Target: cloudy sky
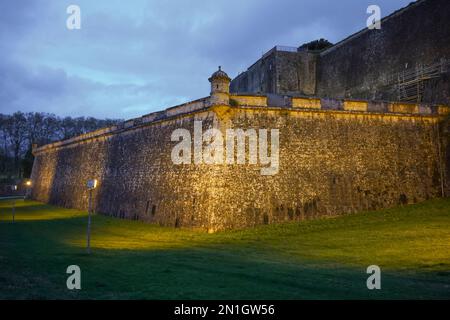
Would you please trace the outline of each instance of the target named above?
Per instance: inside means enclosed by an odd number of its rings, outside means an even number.
[[[0,0],[0,113],[39,111],[54,113],[61,116],[88,116],[116,118],[130,118],[209,95],[208,77],[220,65],[233,78],[275,45],[297,46],[305,42],[323,37],[334,43],[365,27],[368,15],[365,11],[370,4],[379,4],[383,17],[408,4],[411,0],[342,0],[338,1],[310,0],[117,0]],[[75,4],[81,8],[81,30],[70,30],[66,28],[67,6]]]

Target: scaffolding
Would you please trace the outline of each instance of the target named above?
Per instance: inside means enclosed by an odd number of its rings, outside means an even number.
[[[416,102],[420,103],[423,99],[425,84],[428,80],[440,77],[443,73],[447,72],[450,61],[443,59],[440,62],[429,65],[418,64],[415,68],[401,71],[391,76],[389,80],[389,83],[393,84],[397,93],[397,97],[398,101]]]

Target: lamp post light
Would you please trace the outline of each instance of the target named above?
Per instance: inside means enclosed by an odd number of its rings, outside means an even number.
[[[95,179],[91,179],[87,181],[87,186],[89,194],[88,199],[88,217],[87,236],[87,253],[90,254],[91,252],[90,243],[91,223],[92,202],[92,197],[93,191],[97,186],[97,180]]]
[[[27,180],[25,183],[26,191],[24,198],[24,200],[30,197],[31,196],[30,192],[31,193],[32,182],[31,180]]]
[[[12,213],[12,223],[16,222],[15,221],[15,200],[13,200]]]
[[[12,209],[12,223],[16,222],[15,221],[15,200],[13,200]],[[17,185],[13,185],[12,189],[13,191],[17,191],[18,190],[18,186]]]

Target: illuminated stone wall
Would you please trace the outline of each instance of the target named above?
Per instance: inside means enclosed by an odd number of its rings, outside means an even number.
[[[183,117],[136,129],[129,130],[116,134],[102,137],[36,154],[32,177],[33,183],[33,197],[37,200],[71,208],[87,208],[88,193],[86,187],[87,179],[97,178],[100,184],[94,192],[94,204],[96,212],[121,218],[139,219],[171,226],[193,226],[206,229],[208,225],[208,217],[204,213],[208,212],[210,190],[208,180],[209,166],[176,166],[171,163],[171,150],[175,143],[171,141],[171,132],[179,127],[193,131],[193,118],[203,121],[205,127],[213,125],[214,113],[204,112],[188,118]]]
[[[280,172],[273,176],[261,176],[257,165],[232,165],[216,174],[221,177],[217,182],[217,193],[221,195],[220,200],[215,203],[217,207],[216,224],[221,227],[238,227],[277,222],[308,219],[324,215],[331,216],[346,213],[377,209],[421,201],[441,195],[439,175],[439,161],[436,139],[436,127],[433,122],[418,118],[353,114],[334,112],[284,112],[256,109],[241,109],[236,111],[232,110],[228,116],[228,127],[280,128]]]
[[[450,168],[450,144],[443,143],[439,154],[437,124],[447,111],[446,107],[396,104],[382,102],[318,99],[290,98],[287,106],[275,107],[252,105],[266,100],[262,97],[231,95],[235,105],[210,106],[207,99],[202,99],[163,111],[127,121],[121,125],[35,149],[35,161],[32,174],[34,199],[70,208],[87,208],[86,180],[94,178],[99,179],[99,186],[95,191],[95,208],[97,212],[122,218],[137,219],[178,227],[190,227],[213,231],[224,229],[246,227],[260,224],[313,218],[325,215],[329,216],[416,202],[441,195],[442,169],[438,160],[447,158],[447,173]],[[203,128],[215,127],[223,131],[229,128],[245,129],[252,128],[280,129],[280,166],[278,174],[271,176],[261,176],[261,165],[198,165],[192,164],[176,165],[171,162],[171,150],[177,143],[170,140],[174,129],[184,128],[193,133],[194,120],[203,120]],[[448,190],[450,185],[444,171],[445,186]]]

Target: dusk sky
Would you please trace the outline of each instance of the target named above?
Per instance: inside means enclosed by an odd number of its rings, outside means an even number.
[[[141,0],[125,1],[119,0],[39,1],[1,0],[0,5],[0,113],[39,111],[53,113],[60,116],[93,116],[103,118],[131,118],[209,95],[208,77],[220,65],[232,78],[252,64],[266,51],[275,45],[298,46],[302,43],[324,37],[334,43],[365,27],[368,16],[366,10],[369,4],[380,5],[383,17],[408,4],[412,0],[347,0],[335,1],[313,0],[241,0],[209,1],[179,0],[157,1]],[[81,8],[81,30],[70,30],[66,28],[67,6],[75,4]]]

